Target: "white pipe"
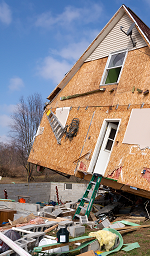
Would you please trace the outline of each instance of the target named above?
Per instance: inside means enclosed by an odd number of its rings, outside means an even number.
[[[5,243],[12,249],[21,256],[31,256],[31,254],[30,254],[23,249],[10,239],[2,233],[0,231],[0,239]]]
[[[14,230],[20,232],[29,234],[34,233],[34,232],[26,230],[13,227],[12,226],[12,230]]]

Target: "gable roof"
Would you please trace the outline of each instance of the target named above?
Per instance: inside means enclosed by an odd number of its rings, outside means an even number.
[[[127,13],[131,20],[134,22],[137,29],[149,47],[150,47],[150,28],[133,12],[130,8],[125,6],[126,5],[122,5],[110,20],[105,26],[94,40],[75,64],[74,65],[71,69],[65,76],[62,81],[58,84],[51,94],[46,98],[50,100],[51,102],[63,87],[64,88],[66,85],[80,68],[84,62],[96,48],[100,43],[106,36],[125,13]]]

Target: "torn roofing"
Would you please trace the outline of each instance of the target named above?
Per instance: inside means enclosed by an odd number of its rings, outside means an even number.
[[[66,75],[63,79],[56,87],[52,92],[47,98],[48,99],[51,101],[55,98],[55,96],[59,93],[61,89],[65,87],[66,85],[80,68],[84,62],[97,47],[111,30],[124,14],[126,12],[133,22],[135,22],[137,28],[140,34],[142,34],[144,39],[150,48],[150,30],[148,26],[128,7],[127,7],[124,5],[122,5],[98,35],[90,45],[79,59],[74,65],[71,69]]]

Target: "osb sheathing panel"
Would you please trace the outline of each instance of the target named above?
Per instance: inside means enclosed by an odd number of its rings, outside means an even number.
[[[82,107],[89,106],[101,106],[106,105],[108,106],[112,104],[114,97],[114,93],[115,92],[111,93],[108,91],[117,86],[111,85],[107,86],[107,90],[104,92],[100,92],[84,96],[63,101],[60,101],[60,97],[77,94],[79,94],[99,89],[99,87],[102,75],[104,71],[107,59],[108,58],[106,58],[102,59],[93,61],[92,62],[84,63],[80,69],[70,81],[53,101],[50,106],[54,108],[58,107],[71,106],[78,107],[78,106]],[[104,88],[106,87],[105,85]]]
[[[118,86],[114,101],[114,104],[126,105],[127,104],[140,104],[141,102],[150,103],[150,95],[145,95],[144,97],[143,93],[139,93],[136,88],[143,90],[143,92],[147,90],[148,88],[150,91],[150,72],[149,74],[150,66],[150,49],[147,47],[143,47],[145,48],[137,49],[138,50],[128,52],[128,54],[125,63]],[[132,94],[132,89],[134,85],[135,86],[135,90]]]
[[[119,104],[120,105],[136,104],[145,103],[150,103],[150,94],[144,96],[143,93],[139,93],[136,88],[143,90],[143,92],[150,88],[150,76],[149,72],[150,68],[150,51],[148,47],[143,47],[143,48],[128,52],[124,67],[123,68],[120,80],[118,85],[105,85],[101,87],[107,88],[105,92],[100,92],[71,99],[63,101],[60,101],[60,97],[83,93],[98,89],[100,84],[101,79],[106,65],[107,58],[96,60],[90,62],[84,63],[78,71],[70,81],[63,89],[53,101],[50,106],[54,108],[58,107],[71,106],[77,107],[79,106],[83,107],[87,106],[107,106]],[[113,88],[117,89],[112,93],[108,92]],[[132,88],[135,87],[134,93],[132,93]]]
[[[150,191],[150,183],[142,176],[141,171],[145,168],[150,168],[150,154],[149,149],[142,151],[135,145],[122,144],[123,139],[129,119],[132,108],[139,108],[143,102],[145,103],[144,107],[150,107],[150,96],[149,94],[145,96],[136,91],[137,88],[144,90],[150,89],[149,69],[150,57],[145,54],[150,54],[150,50],[146,47],[139,50],[131,51],[128,53],[119,84],[117,89],[112,94],[108,91],[116,86],[107,84],[105,92],[101,92],[90,95],[64,101],[60,101],[60,97],[94,90],[98,88],[105,66],[107,58],[89,62],[83,64],[81,68],[66,86],[58,95],[50,105],[55,113],[55,107],[71,106],[73,107],[68,117],[67,124],[70,124],[73,118],[75,117],[79,118],[80,122],[78,134],[71,142],[63,137],[61,141],[61,145],[58,145],[45,114],[44,115],[40,126],[45,128],[43,134],[36,137],[34,144],[29,157],[29,161],[46,167],[64,172],[73,175],[76,165],[73,161],[90,150],[92,151],[91,157],[92,156],[98,137],[102,124],[105,118],[121,119],[121,123],[106,172],[105,173],[105,177],[119,167],[122,166],[122,171],[117,182]],[[118,110],[114,107],[110,111],[108,107],[90,107],[93,106],[109,106],[119,104]],[[94,110],[95,112],[89,132],[88,130]],[[130,108],[127,111],[127,104],[131,104]],[[135,92],[132,93],[133,86],[135,86]],[[85,110],[85,106],[89,106],[87,110]],[[76,109],[80,106],[79,110]]]
[[[119,128],[113,149],[107,169],[105,173],[105,178],[109,174],[110,174],[116,169],[122,166],[122,170],[118,180],[119,183],[121,183],[135,187],[150,191],[150,184],[144,177],[141,173],[144,168],[149,168],[150,164],[150,150],[148,149],[142,150],[136,145],[122,144],[122,143],[128,122],[130,115],[132,107],[128,110],[124,107],[118,107],[117,111],[113,112],[115,113],[114,118],[121,118],[121,124]],[[139,108],[138,104],[137,106],[134,106],[134,108]],[[145,105],[145,108],[149,106]],[[139,119],[140,121],[140,116]]]
[[[86,142],[85,141],[90,124],[95,108],[89,108],[88,110],[82,109],[77,110],[77,108],[73,108],[70,112],[67,122],[67,124],[70,124],[73,118],[79,118],[80,121],[79,126],[79,130],[76,137],[75,136],[71,142],[63,136],[61,140],[61,145],[58,145],[47,118],[46,114],[44,114],[43,118],[40,125],[42,127],[44,127],[44,131],[42,135],[37,136],[34,143],[29,157],[29,161],[49,168],[62,171],[69,174],[73,175],[75,170],[76,166],[73,162],[80,156],[83,145],[84,147],[82,154],[87,153],[89,150],[94,149],[99,131],[99,129],[91,124],[92,131],[96,129],[98,131],[94,133],[89,132],[90,139],[87,138]],[[84,144],[85,143],[85,147]]]

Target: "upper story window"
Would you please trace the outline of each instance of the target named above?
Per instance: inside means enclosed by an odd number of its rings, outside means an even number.
[[[126,56],[127,54],[127,50],[124,50],[124,51],[113,53],[110,54],[108,58],[104,72],[102,77],[101,84],[102,85],[109,84],[118,83],[120,78],[124,63],[125,63]]]

